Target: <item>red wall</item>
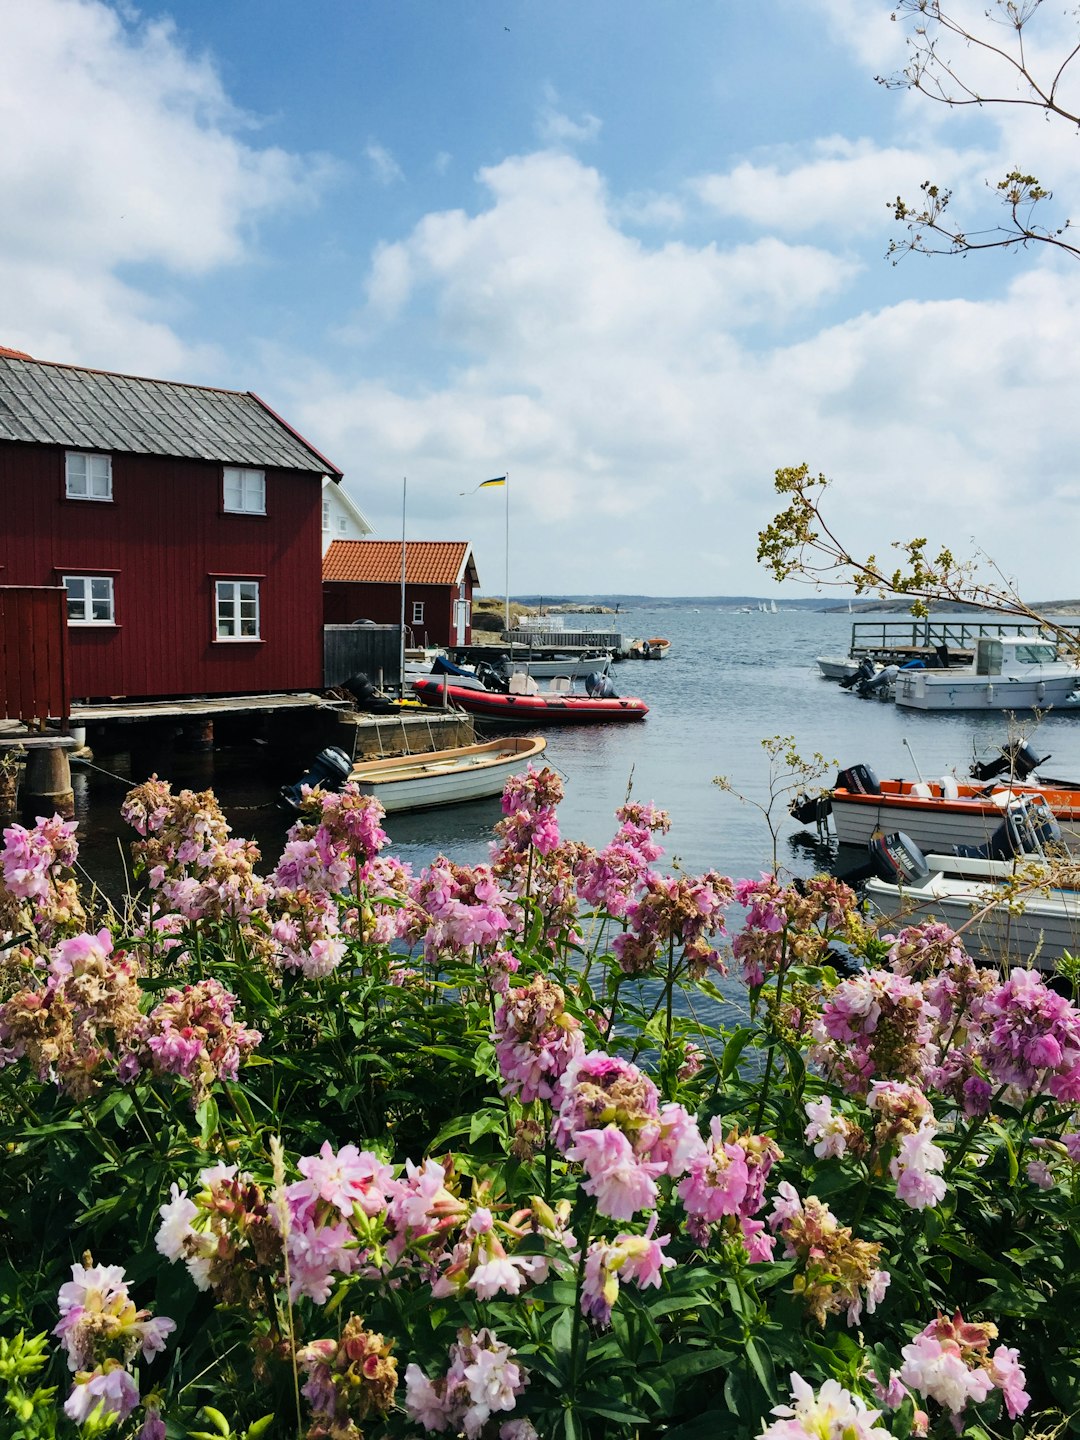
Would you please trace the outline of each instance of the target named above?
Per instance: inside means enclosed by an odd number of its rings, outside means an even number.
[[[327,582],[323,587],[325,624],[349,624],[364,617],[380,624],[400,625],[401,615],[401,590],[399,584]],[[414,644],[449,645],[455,643],[453,606],[457,597],[472,600],[472,585],[466,580],[464,596],[459,596],[459,587],[455,585],[444,586],[407,584],[405,588],[405,621],[407,630],[411,630]],[[412,619],[414,601],[424,603],[424,621],[414,623]],[[466,627],[466,643],[471,643],[471,625]]]
[[[69,500],[64,495],[64,450],[0,441],[0,585],[56,585],[63,573],[113,574],[116,628],[68,626],[72,698],[153,697],[318,689],[322,684],[321,475],[266,469],[266,516],[223,515],[221,463],[114,454],[112,502]],[[260,580],[261,640],[219,643],[214,641],[214,580],[256,578]]]

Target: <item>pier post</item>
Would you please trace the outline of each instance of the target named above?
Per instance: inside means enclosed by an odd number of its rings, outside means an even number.
[[[74,798],[68,754],[72,742],[62,743],[59,739],[53,744],[41,744],[28,748],[21,794],[21,808],[26,815],[57,813],[66,819],[74,816]]]
[[[185,722],[182,727],[179,742],[180,748],[190,752],[205,752],[212,751],[214,747],[214,721],[209,719],[201,719]]]

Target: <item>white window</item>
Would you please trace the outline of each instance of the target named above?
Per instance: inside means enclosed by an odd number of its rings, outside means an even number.
[[[338,516],[338,531],[342,534],[346,534],[348,530],[348,516]]]
[[[68,625],[115,625],[114,584],[112,576],[88,576],[64,575],[62,579],[67,591]]]
[[[422,623],[424,619],[424,602],[418,602],[414,601],[412,605],[412,624]]]
[[[330,511],[330,501],[324,499],[322,503],[322,529],[324,533],[328,533],[331,527],[330,522],[331,518]]]
[[[229,513],[265,514],[265,475],[263,470],[232,467],[224,467],[223,509]]]
[[[67,451],[65,459],[66,497],[108,502],[112,500],[112,456],[107,454]]]
[[[258,639],[260,635],[259,583],[255,581],[216,581],[215,632],[217,640],[237,640]]]

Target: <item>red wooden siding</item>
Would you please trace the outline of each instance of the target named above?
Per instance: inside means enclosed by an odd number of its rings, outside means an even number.
[[[412,631],[412,643],[444,646],[457,643],[454,626],[454,603],[460,597],[472,601],[471,584],[466,580],[462,587],[407,584],[405,588],[405,622],[407,631]],[[323,587],[323,615],[326,624],[350,624],[362,617],[380,624],[399,625],[401,616],[401,585],[362,583],[326,582]],[[424,603],[424,620],[414,623],[412,619],[414,602]],[[471,624],[466,627],[465,643],[471,643]]]
[[[62,588],[2,585],[0,589],[0,715],[6,719],[25,721],[53,718],[63,720],[68,716],[70,698],[68,688],[69,672],[66,615],[66,594]]]
[[[57,585],[65,573],[113,576],[116,626],[68,626],[71,698],[160,697],[318,689],[322,684],[321,475],[266,469],[266,516],[223,514],[220,463],[114,454],[112,502],[69,500],[64,495],[64,451],[58,447],[0,443],[0,502],[4,516],[0,545],[0,578],[10,585]],[[216,579],[257,579],[260,587],[260,640],[214,641],[214,588]]]

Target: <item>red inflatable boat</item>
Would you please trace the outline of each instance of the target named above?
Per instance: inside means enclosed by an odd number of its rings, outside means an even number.
[[[415,680],[412,685],[416,695],[426,706],[441,707],[445,704],[465,711],[480,719],[510,724],[536,726],[624,723],[644,719],[649,708],[637,697],[594,698],[575,693],[502,693],[472,686],[445,682],[451,677],[431,676]]]

